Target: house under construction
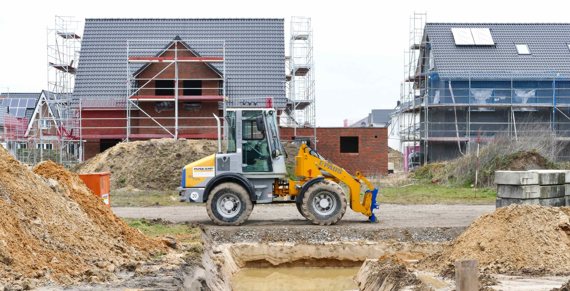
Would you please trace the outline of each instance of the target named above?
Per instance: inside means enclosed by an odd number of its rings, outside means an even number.
[[[293,17],[291,21],[290,56],[285,57],[284,19],[86,19],[79,64],[73,98],[81,102],[81,136],[85,143],[84,159],[89,158],[121,141],[140,140],[154,138],[176,138],[211,139],[217,137],[215,114],[223,119],[226,107],[271,107],[279,111],[282,126],[293,127],[314,127],[315,123],[312,53],[312,30],[309,17]],[[314,130],[311,138],[315,139]]]
[[[515,138],[522,135],[530,135],[534,131],[548,131],[561,141],[570,139],[570,24],[490,23],[426,23],[424,14],[415,14],[410,23],[410,45],[401,97],[394,117],[399,126],[399,135],[403,153],[407,159],[414,155],[423,162],[452,159],[474,149],[473,144],[490,142],[499,135]]]

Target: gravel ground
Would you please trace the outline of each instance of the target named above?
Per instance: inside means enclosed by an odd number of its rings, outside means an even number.
[[[337,225],[341,227],[355,227],[367,229],[402,228],[447,227],[466,227],[476,218],[483,214],[495,211],[495,205],[409,205],[385,204],[375,211],[380,223],[368,223],[366,217],[349,209],[343,218]],[[153,207],[116,207],[112,209],[119,216],[127,218],[145,218],[152,219],[159,218],[174,222],[184,222],[195,223],[207,226],[213,225],[206,212],[205,205],[201,204],[187,204],[183,206]],[[242,227],[252,227],[264,225],[283,226],[297,225],[302,226],[313,226],[310,222],[304,219],[298,212],[294,204],[262,204],[256,205],[248,220]]]

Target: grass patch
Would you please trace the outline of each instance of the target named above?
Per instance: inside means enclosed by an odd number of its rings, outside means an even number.
[[[393,187],[381,187],[378,202],[383,203],[412,204],[494,204],[496,197],[496,190],[488,188],[478,188],[478,189],[463,187],[450,186],[435,184],[423,183],[405,186]]]
[[[203,251],[203,246],[201,236],[201,231],[199,227],[186,224],[178,224],[172,223],[158,219],[149,220],[147,219],[139,219],[123,218],[124,221],[130,226],[139,230],[148,236],[155,237],[161,237],[168,236],[176,239],[178,246],[177,248],[185,254],[183,258],[190,264],[199,264]]]
[[[175,191],[160,191],[138,190],[134,190],[130,191],[126,190],[120,190],[118,191],[111,191],[111,206],[116,207],[135,207],[158,206],[165,206],[182,205],[183,203],[179,202],[179,194]]]
[[[193,235],[199,239],[200,237],[200,232],[199,228],[190,226],[186,224],[177,224],[168,222],[158,219],[153,220],[143,219],[138,219],[124,218],[128,225],[141,231],[146,235],[155,237],[162,236],[182,236]]]

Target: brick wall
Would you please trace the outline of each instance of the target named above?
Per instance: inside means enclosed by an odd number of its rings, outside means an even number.
[[[367,175],[387,174],[388,152],[388,135],[387,128],[380,128],[368,127],[366,128],[317,128],[317,148],[319,153],[327,159],[346,169],[350,173],[354,173],[360,171]],[[358,137],[358,153],[340,153],[340,137]],[[281,128],[280,132],[283,140],[293,140],[293,128]],[[297,136],[309,136],[313,134],[313,129],[297,129]]]
[[[199,110],[192,109],[190,110],[184,107],[184,102],[179,102],[179,135],[192,134],[199,134],[216,132],[216,121],[212,114],[221,115],[217,102],[208,102],[194,103],[200,106]],[[141,133],[146,134],[168,134],[165,130],[161,128],[151,119],[143,113],[139,111],[134,111],[132,118],[132,133],[135,134]],[[174,132],[174,108],[158,112],[156,106],[155,102],[144,102],[139,104],[142,109],[158,121],[172,132]]]
[[[126,110],[83,110],[81,114],[82,121],[81,123],[83,136],[88,137],[95,135],[107,135],[126,136]]]

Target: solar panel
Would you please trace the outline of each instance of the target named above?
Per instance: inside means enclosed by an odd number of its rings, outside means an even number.
[[[475,43],[473,37],[471,33],[471,29],[469,28],[451,28],[451,29],[454,39],[456,45],[475,45]]]
[[[495,45],[494,41],[489,28],[451,28],[456,45],[471,45],[490,46]]]
[[[25,109],[23,108],[16,108],[13,114],[10,114],[13,116],[19,118],[21,118],[25,116]]]
[[[495,44],[489,28],[471,28],[471,32],[475,45],[493,45]]]

